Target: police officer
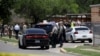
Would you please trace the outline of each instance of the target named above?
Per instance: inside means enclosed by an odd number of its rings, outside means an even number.
[[[58,33],[58,37],[60,45],[59,47],[62,47],[63,45],[63,44],[65,37],[65,30],[66,30],[62,21],[60,23],[59,21],[59,26]]]
[[[52,48],[56,48],[57,38],[57,31],[58,33],[57,25],[55,25],[52,30],[51,35],[52,35],[51,40],[51,42]]]

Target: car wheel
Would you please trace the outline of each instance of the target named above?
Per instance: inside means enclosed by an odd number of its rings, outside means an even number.
[[[85,41],[86,40],[81,40],[81,43],[84,43]]]
[[[66,40],[65,43],[68,43],[68,40]]]
[[[74,43],[76,42],[74,41],[72,36],[69,38],[71,38],[71,42]]]
[[[88,43],[92,43],[92,39],[87,40],[90,42]]]
[[[41,46],[41,49],[44,49],[44,46]]]
[[[46,49],[49,49],[49,46],[46,46]]]

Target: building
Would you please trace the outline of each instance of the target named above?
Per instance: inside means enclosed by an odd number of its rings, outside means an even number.
[[[67,21],[72,20],[77,21],[78,20],[82,21],[83,19],[84,22],[88,22],[86,21],[91,22],[91,14],[89,13],[85,13],[83,14],[72,14],[60,15],[54,15],[50,17],[49,16],[49,20],[52,20],[58,22],[58,21],[62,21],[66,20]]]
[[[96,22],[100,22],[100,4],[95,4],[97,5],[90,5],[91,9],[91,21],[95,23]]]

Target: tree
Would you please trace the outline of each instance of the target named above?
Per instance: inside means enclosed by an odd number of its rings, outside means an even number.
[[[15,8],[15,12],[21,15],[22,16],[24,16],[32,19],[32,21],[33,19],[36,24],[39,20],[41,20],[46,19],[46,15],[53,15],[60,14],[73,13],[71,12],[76,13],[78,12],[77,7],[78,9],[78,6],[75,2],[75,0],[17,0],[17,2]]]
[[[89,5],[95,4],[99,4],[100,2],[100,0],[76,0],[77,5],[78,3],[79,8],[79,12],[82,13],[90,13],[90,6]]]
[[[14,4],[14,0],[0,0],[0,20],[4,21],[3,22],[3,24],[5,24],[9,22],[10,21],[10,17],[11,13],[10,10],[14,7],[12,5]]]

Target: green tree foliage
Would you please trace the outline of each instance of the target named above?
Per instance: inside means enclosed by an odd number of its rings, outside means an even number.
[[[89,12],[90,14],[90,9],[89,5],[94,4],[99,4],[100,2],[100,0],[0,0],[0,21],[2,18],[3,22],[4,23],[8,23],[10,21],[11,9],[13,8],[14,9],[16,13],[20,14],[22,16],[30,18],[36,23],[40,20],[47,19],[46,16],[47,15],[51,15],[49,16],[60,14],[75,13],[85,13]]]
[[[100,0],[76,0],[77,5],[78,3],[79,8],[79,12],[82,13],[88,13],[86,12],[90,13],[90,5],[96,4],[100,4]]]
[[[12,6],[14,2],[14,0],[0,0],[0,20],[3,20],[3,24],[5,24],[9,22],[10,21],[10,17],[11,13],[10,11],[13,6]]]
[[[35,24],[36,23],[40,20],[46,19],[46,15],[53,15],[60,14],[73,13],[77,13],[78,11],[78,6],[75,2],[75,0],[17,0],[17,3],[15,7],[15,12],[21,14],[19,15],[23,15],[23,16],[31,18],[33,21],[34,19]]]

